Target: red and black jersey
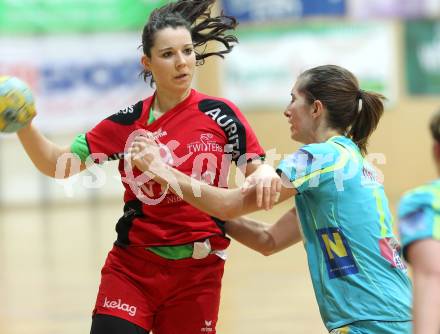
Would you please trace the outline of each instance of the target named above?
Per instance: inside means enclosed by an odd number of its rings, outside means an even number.
[[[118,235],[116,244],[123,246],[168,246],[185,244],[210,237],[214,248],[225,249],[230,241],[224,236],[223,222],[206,214],[190,205],[171,192],[164,192],[160,184],[151,180],[142,185],[142,194],[158,203],[152,205],[138,199],[126,179],[124,153],[128,149],[127,142],[135,130],[144,129],[153,133],[156,140],[168,153],[167,162],[182,172],[216,186],[226,186],[230,163],[232,160],[239,165],[258,156],[264,156],[264,152],[248,123],[237,107],[227,100],[208,96],[192,90],[188,97],[155,121],[148,125],[149,114],[154,95],[107,118],[85,134],[90,153],[103,153],[110,159],[119,159],[119,169],[125,190],[124,199],[124,214],[119,220],[116,227]],[[136,177],[140,173],[136,168],[133,172]]]

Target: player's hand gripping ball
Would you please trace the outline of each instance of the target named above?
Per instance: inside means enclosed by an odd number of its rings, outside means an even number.
[[[29,124],[31,120],[35,117],[36,113],[33,95],[27,85],[22,81],[14,77],[6,76],[0,76],[0,132],[10,133],[15,132],[21,128]]]

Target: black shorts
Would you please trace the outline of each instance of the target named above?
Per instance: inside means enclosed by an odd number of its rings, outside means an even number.
[[[103,315],[97,314],[92,317],[92,324],[90,334],[148,334],[149,332],[138,326],[126,320],[108,315]]]

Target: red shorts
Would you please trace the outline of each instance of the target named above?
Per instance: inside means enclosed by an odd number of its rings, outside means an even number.
[[[143,248],[121,248],[115,245],[108,255],[106,262],[101,272],[101,281],[93,314],[103,314],[118,317],[129,321],[155,334],[209,334],[215,333],[220,301],[221,282],[224,268],[224,260],[213,254],[203,259],[196,260],[191,258],[179,260],[169,260],[154,254]]]

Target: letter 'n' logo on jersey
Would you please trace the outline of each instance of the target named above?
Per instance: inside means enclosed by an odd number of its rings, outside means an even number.
[[[359,271],[356,264],[351,250],[345,237],[340,228],[326,228],[317,230],[318,237],[326,263],[330,280],[331,279],[354,274],[358,273]]]

